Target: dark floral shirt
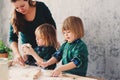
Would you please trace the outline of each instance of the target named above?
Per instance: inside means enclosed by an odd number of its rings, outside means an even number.
[[[34,49],[38,55],[39,56],[45,61],[49,60],[52,56],[54,53],[55,51],[56,53],[56,49],[54,47],[50,47],[49,45],[49,47],[39,46]],[[27,59],[26,64],[33,65],[37,66],[36,65],[35,62],[36,64],[36,62],[34,58],[32,56],[28,55],[28,61]],[[46,69],[54,69],[56,66],[56,64],[52,64],[54,65],[51,65],[45,68]]]

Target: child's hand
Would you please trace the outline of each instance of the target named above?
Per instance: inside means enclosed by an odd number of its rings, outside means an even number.
[[[43,68],[44,68],[48,66],[48,62],[43,62],[39,65]]]
[[[44,63],[43,60],[42,61],[38,61],[34,64],[36,64],[41,67],[42,67],[42,63]]]
[[[24,44],[23,43],[22,48],[23,53],[27,55],[28,54],[29,55],[33,55],[31,54],[35,51],[34,50],[31,46],[30,44]]]
[[[38,62],[34,63],[41,67],[41,62]]]
[[[62,72],[60,68],[57,68],[53,71],[52,76],[53,77],[58,77]]]
[[[30,47],[30,44],[23,44],[21,47],[22,52],[25,54],[27,51],[26,49]]]

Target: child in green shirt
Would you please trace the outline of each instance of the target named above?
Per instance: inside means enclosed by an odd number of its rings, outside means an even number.
[[[62,65],[57,67],[54,71],[53,70],[52,76],[57,76],[62,72],[73,74],[81,76],[86,76],[87,69],[88,63],[88,52],[86,44],[80,39],[84,36],[84,30],[82,21],[79,17],[71,16],[66,19],[65,20],[63,24],[62,31],[65,39],[65,43],[63,43],[63,44],[58,51],[53,54],[53,57],[46,62],[44,62],[41,64],[39,64],[43,67],[46,67],[53,64],[59,62],[62,58]]]
[[[37,65],[34,63],[41,63],[41,62],[49,60],[52,56],[54,52],[56,52],[57,43],[56,32],[55,28],[51,25],[46,23],[44,24],[43,24],[36,28],[38,29],[35,30],[36,40],[38,47],[37,46],[34,50],[30,45],[31,44],[23,44],[22,48],[24,55],[24,59],[26,62],[26,64],[33,65]],[[54,69],[56,66],[56,64],[55,64],[48,66],[47,69]]]

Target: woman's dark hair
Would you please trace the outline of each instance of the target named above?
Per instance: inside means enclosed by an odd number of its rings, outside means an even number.
[[[23,1],[28,1],[28,2],[30,6],[34,6],[33,3],[33,1],[31,0],[25,0]],[[17,1],[19,0],[11,0],[12,4],[13,3]]]
[[[15,8],[12,16],[11,23],[13,27],[14,33],[18,34],[19,31],[23,31],[24,28],[22,28],[26,26],[24,24],[25,22],[24,15],[16,11],[16,10]],[[36,5],[34,5],[32,0],[25,0],[23,1],[28,1],[29,5],[34,7]],[[14,2],[18,1],[20,0],[11,0],[12,3],[16,3]]]

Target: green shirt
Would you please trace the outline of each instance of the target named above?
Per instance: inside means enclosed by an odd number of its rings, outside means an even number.
[[[69,73],[82,76],[86,76],[87,69],[88,63],[88,52],[86,44],[80,39],[75,40],[74,42],[70,43],[66,42],[60,47],[59,51],[58,51],[53,55],[57,60],[61,60],[62,58],[62,64],[64,65],[70,63],[68,62],[73,62],[76,66],[76,68],[66,71],[64,72]]]
[[[40,25],[44,23],[48,23],[54,25],[56,29],[56,25],[48,8],[44,3],[40,2],[36,2],[36,12],[35,17],[33,21],[26,21],[24,25],[27,26],[23,28],[24,32],[19,32],[19,37],[21,38],[19,38],[21,43],[23,44],[24,43],[30,43],[34,49],[36,46],[37,46],[35,38],[35,29]],[[13,28],[11,24],[10,26],[9,39],[9,41],[10,43],[14,41],[17,42],[18,42],[18,35],[13,32]]]

